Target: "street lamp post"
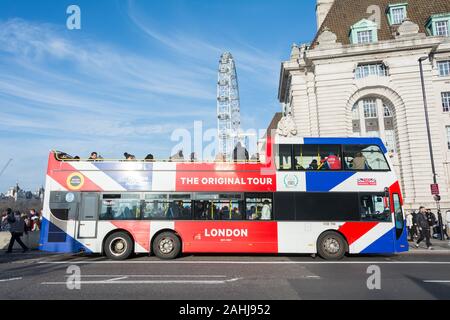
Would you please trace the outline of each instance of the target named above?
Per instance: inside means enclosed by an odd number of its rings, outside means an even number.
[[[425,115],[426,124],[428,140],[429,149],[433,178],[433,182],[436,186],[437,182],[437,174],[436,174],[434,158],[433,151],[431,136],[430,124],[429,122],[428,107],[425,86],[423,68],[422,62],[429,59],[432,62],[432,55],[428,56],[419,58],[420,75],[422,88],[423,99]],[[436,202],[438,217],[440,240],[444,240],[442,220],[442,217],[440,209],[440,197],[441,196],[437,195],[433,198]]]

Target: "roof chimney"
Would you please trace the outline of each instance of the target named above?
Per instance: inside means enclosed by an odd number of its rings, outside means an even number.
[[[317,30],[319,30],[319,29],[326,17],[334,2],[334,0],[317,0],[316,10],[317,22]]]

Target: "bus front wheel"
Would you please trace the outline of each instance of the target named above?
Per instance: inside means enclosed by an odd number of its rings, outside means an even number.
[[[107,257],[111,259],[118,260],[124,260],[128,258],[132,254],[133,250],[133,242],[131,238],[127,233],[123,232],[116,232],[110,235],[109,235],[105,242],[104,251]]]
[[[328,260],[340,260],[344,257],[347,248],[347,244],[345,240],[341,234],[331,231],[329,231],[324,233],[319,237],[317,245],[318,247],[318,253],[323,259]]]
[[[153,242],[153,252],[158,258],[163,259],[174,259],[180,254],[181,250],[181,242],[177,235],[172,232],[163,232],[157,236]]]

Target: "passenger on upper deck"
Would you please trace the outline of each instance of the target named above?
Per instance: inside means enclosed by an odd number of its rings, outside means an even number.
[[[255,153],[257,154],[253,154],[250,159],[251,162],[258,162],[260,161],[260,157],[259,153]]]
[[[152,154],[148,154],[145,158],[144,161],[149,162],[154,162],[154,156]]]
[[[124,154],[125,160],[130,160],[128,161],[136,160],[136,157],[134,155],[130,154],[129,155],[126,151]]]
[[[179,150],[176,154],[170,157],[169,161],[180,162],[184,161],[184,157],[183,152],[182,150]]]
[[[98,155],[97,152],[91,152],[91,154],[89,158],[88,157],[88,161],[96,161],[98,159]]]
[[[238,142],[236,146],[233,151],[233,159],[235,162],[242,161],[240,162],[244,161],[248,162],[249,158],[249,154],[246,148],[242,146],[241,142]]]
[[[221,153],[218,153],[215,158],[215,162],[226,162],[225,156]]]
[[[66,153],[62,152],[60,152],[56,154],[57,159],[62,160],[69,160],[74,159]]]

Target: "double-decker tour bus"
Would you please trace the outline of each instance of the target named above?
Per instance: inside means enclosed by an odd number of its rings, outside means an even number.
[[[112,259],[125,259],[134,253],[151,253],[163,259],[173,259],[184,253],[218,253],[317,254],[326,259],[340,259],[346,254],[391,254],[408,250],[400,188],[385,147],[379,138],[286,138],[277,136],[266,140],[265,154],[259,161],[222,163],[217,162],[119,161],[106,160],[94,161],[73,159],[65,153],[54,151],[49,155],[40,243],[40,250],[56,252],[72,252],[101,253]]]

